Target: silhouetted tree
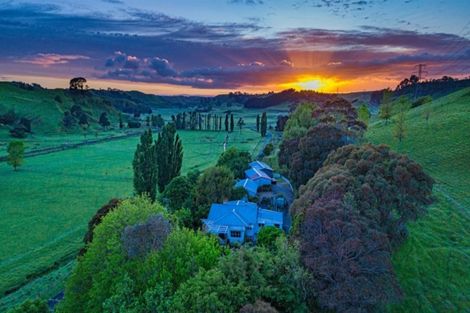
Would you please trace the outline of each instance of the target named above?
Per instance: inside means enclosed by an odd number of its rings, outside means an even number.
[[[76,78],[72,78],[69,83],[69,89],[72,90],[82,90],[87,86],[85,85],[87,81],[85,78],[81,77],[74,77]]]

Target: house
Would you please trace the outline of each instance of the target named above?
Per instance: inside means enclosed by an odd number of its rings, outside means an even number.
[[[267,175],[266,173],[256,168],[251,168],[247,170],[246,169],[245,174],[246,178],[251,180],[253,181],[257,184],[258,188],[262,186],[275,184],[276,180]]]
[[[205,231],[212,234],[217,235],[222,243],[241,244],[247,241],[256,241],[256,237],[260,229],[265,226],[283,227],[283,213],[259,208],[257,204],[240,200],[226,202],[222,204],[212,204],[208,218],[201,221],[203,221]]]
[[[261,161],[254,161],[250,163],[249,164],[250,167],[261,171],[268,175],[268,176],[272,178],[274,173],[273,174],[273,169],[268,165],[265,163]]]
[[[236,189],[237,187],[241,187],[244,188],[249,196],[252,197],[256,196],[258,188],[258,187],[257,183],[249,179],[242,179],[244,180],[239,180],[235,185]]]

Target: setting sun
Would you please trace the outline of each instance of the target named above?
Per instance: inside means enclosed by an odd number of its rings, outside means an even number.
[[[319,76],[312,76],[308,75],[306,76],[302,76],[298,77],[296,81],[283,84],[279,85],[283,88],[292,88],[296,90],[312,90],[322,92],[337,92],[338,88],[347,82],[341,81],[336,80],[338,79],[332,78],[327,78]]]

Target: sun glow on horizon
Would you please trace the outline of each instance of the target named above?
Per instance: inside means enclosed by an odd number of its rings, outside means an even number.
[[[282,84],[280,84],[280,87],[285,88],[292,88],[299,91],[302,90],[311,90],[319,92],[337,92],[339,87],[343,86],[348,83],[345,81],[340,81],[335,78],[330,78],[319,76],[306,75],[298,77],[296,81]]]

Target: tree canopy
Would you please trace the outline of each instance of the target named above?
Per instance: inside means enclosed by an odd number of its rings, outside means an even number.
[[[57,308],[58,312],[143,312],[168,311],[169,299],[182,283],[203,270],[209,270],[215,266],[222,251],[215,238],[188,230],[175,228],[169,233],[168,231],[167,212],[163,207],[144,198],[136,198],[122,201],[118,207],[104,217],[102,223],[95,228],[93,241],[89,245],[85,254],[80,257],[66,285],[64,299]]]
[[[251,161],[251,156],[249,152],[243,151],[239,151],[236,147],[231,147],[221,154],[217,162],[217,166],[222,167],[226,167],[231,170],[235,178],[244,178],[244,171],[249,168],[249,164]]]
[[[281,145],[279,155],[279,164],[287,168],[289,178],[296,187],[306,183],[316,172],[320,168],[330,152],[345,144],[347,139],[347,134],[342,130],[335,126],[321,123],[309,129],[305,135],[299,139],[284,140]]]

